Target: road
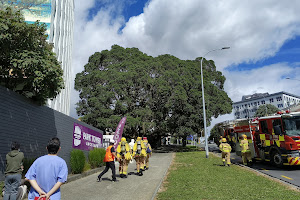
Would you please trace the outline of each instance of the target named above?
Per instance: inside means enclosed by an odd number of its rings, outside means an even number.
[[[149,200],[154,199],[155,195],[156,194],[163,179],[167,172],[171,162],[173,158],[173,153],[154,153],[150,159],[149,170],[145,171],[143,176],[138,176],[134,174],[136,172],[135,167],[135,162],[130,163],[128,169],[128,178],[122,179],[117,175],[118,182],[111,182],[111,170],[104,174],[101,182],[96,182],[97,177],[99,173],[93,174],[83,178],[68,183],[63,185],[61,189],[62,194],[61,199],[66,200],[81,200],[88,199],[92,200],[105,199],[140,200]],[[118,169],[118,164],[116,161],[116,169]]]
[[[282,168],[278,168],[274,166],[272,166],[269,162],[263,163],[265,162],[255,162],[251,168],[260,172],[264,174],[268,175],[272,177],[291,184],[300,188],[300,166],[285,166]],[[231,153],[231,159],[232,163],[238,164],[242,164],[242,160],[240,156],[238,156],[234,153]],[[221,155],[218,148],[216,144],[209,144],[209,151],[212,152],[216,153],[219,155]]]

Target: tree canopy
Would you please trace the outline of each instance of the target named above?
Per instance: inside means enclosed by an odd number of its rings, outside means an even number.
[[[63,72],[54,52],[52,51],[53,46],[47,42],[46,25],[38,22],[31,24],[26,23],[20,11],[15,12],[9,8],[0,11],[0,84],[40,103],[40,104],[44,104],[48,98],[55,98],[63,87]]]
[[[270,115],[274,115],[273,114],[278,112],[280,110],[277,107],[271,104],[265,104],[267,105],[263,105],[259,106],[259,107],[256,112],[255,115],[255,117],[261,117]]]
[[[31,12],[39,14],[41,11],[38,9],[29,9],[35,6],[39,6],[48,2],[50,1],[48,0],[0,0],[0,9],[4,10],[8,7],[16,11],[19,10],[28,10]]]
[[[115,129],[121,117],[127,116],[127,121],[125,127],[125,132],[128,136],[149,135],[161,136],[169,133],[176,136],[183,136],[200,133],[203,128],[203,116],[200,65],[201,57],[194,60],[181,60],[171,55],[161,55],[157,57],[153,57],[149,56],[135,48],[124,48],[117,45],[113,45],[110,51],[106,50],[94,53],[89,59],[88,63],[84,66],[84,70],[76,75],[75,84],[75,89],[80,92],[80,100],[77,104],[77,113],[81,116],[81,120],[98,128],[104,130],[107,128]],[[203,64],[206,110],[207,122],[209,126],[212,117],[217,117],[222,114],[230,113],[232,109],[232,101],[224,91],[223,87],[225,79],[221,72],[217,71],[213,61],[208,61],[204,59]]]

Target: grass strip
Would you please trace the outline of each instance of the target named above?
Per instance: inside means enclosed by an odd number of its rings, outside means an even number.
[[[300,192],[290,189],[285,185],[262,176],[250,171],[234,165],[227,167],[221,165],[222,163],[221,159],[210,154],[209,159],[205,159],[205,151],[197,152],[178,152],[169,170],[168,175],[162,186],[161,190],[157,196],[157,200],[174,200],[178,199],[182,200],[187,199],[191,200],[196,199],[215,200],[219,199],[256,200],[300,200]]]

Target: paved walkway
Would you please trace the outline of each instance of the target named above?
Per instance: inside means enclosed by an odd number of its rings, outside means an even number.
[[[150,159],[150,166],[149,170],[145,171],[143,176],[139,176],[135,175],[136,170],[135,161],[129,164],[128,171],[129,174],[127,179],[120,179],[118,171],[118,164],[116,161],[117,180],[118,178],[119,182],[111,182],[111,169],[102,177],[102,182],[96,182],[97,177],[99,173],[93,174],[69,183],[65,184],[61,187],[62,196],[61,199],[64,200],[97,200],[101,199],[120,200],[118,199],[127,200],[150,200],[154,199],[154,197],[168,169],[173,157],[173,153],[154,153]]]

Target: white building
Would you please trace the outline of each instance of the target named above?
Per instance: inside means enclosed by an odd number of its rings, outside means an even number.
[[[49,100],[48,105],[52,108],[69,116],[70,110],[71,81],[73,81],[71,72],[72,66],[72,55],[73,37],[74,15],[74,10],[75,6],[74,4],[74,0],[52,0],[51,7],[51,24],[50,29],[49,42],[54,44],[54,51],[56,54],[58,59],[61,63],[64,74],[63,76],[64,80],[65,87],[57,97],[53,101]]]
[[[300,103],[300,97],[296,95],[285,92],[282,92],[284,91],[272,94],[266,93],[256,93],[252,95],[247,95],[242,97],[242,101],[234,102],[233,105],[233,110],[235,119],[248,118],[252,118],[260,105],[270,104],[275,106],[280,110],[282,110],[290,106],[295,105]]]
[[[74,9],[75,7],[74,0],[47,0],[42,4],[38,2],[40,1],[36,1],[34,5],[28,9],[23,10],[24,17],[27,23],[33,23],[37,20],[47,25],[47,29],[48,39],[49,43],[53,43],[54,47],[54,52],[56,53],[58,61],[61,62],[61,65],[64,72],[63,76],[65,88],[61,92],[53,101],[49,100],[47,102],[49,107],[54,109],[69,116],[70,108],[71,82],[73,81],[71,72],[72,66],[71,67],[72,55],[73,37],[74,15]]]

